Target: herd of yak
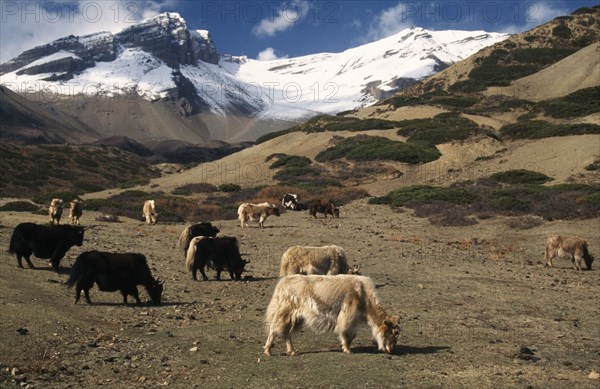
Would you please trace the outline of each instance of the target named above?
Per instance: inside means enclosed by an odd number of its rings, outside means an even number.
[[[295,354],[291,341],[291,334],[302,324],[317,331],[333,331],[339,335],[343,352],[350,353],[350,345],[360,326],[368,324],[381,352],[392,353],[400,332],[399,317],[388,315],[380,305],[372,281],[367,277],[358,275],[358,268],[350,268],[343,248],[334,245],[324,246],[293,246],[287,249],[281,259],[279,280],[267,309],[266,322],[269,333],[263,352],[269,356],[275,335],[281,336],[285,341],[288,354]],[[152,276],[145,255],[134,253],[116,253],[87,251],[77,256],[65,285],[76,288],[76,304],[83,290],[87,303],[91,304],[89,290],[96,284],[99,290],[110,292],[120,291],[125,305],[130,295],[140,304],[137,286],[144,285],[153,304],[160,304],[164,283]],[[53,269],[58,272],[60,261],[71,247],[83,245],[85,231],[93,227],[84,228],[78,224],[82,213],[82,201],[71,201],[70,225],[59,225],[63,201],[55,198],[49,206],[50,225],[40,225],[28,222],[17,225],[10,239],[9,252],[16,255],[18,267],[23,268],[22,257],[32,269],[31,255],[48,260]],[[185,266],[195,281],[198,269],[204,280],[208,279],[205,272],[205,267],[215,270],[218,281],[223,270],[229,272],[231,279],[240,280],[247,261],[242,259],[237,238],[217,235],[220,231],[209,222],[202,222],[185,228],[179,239],[179,246],[184,250]],[[584,239],[556,236],[548,237],[545,254],[546,266],[553,267],[552,261],[555,256],[570,257],[576,270],[582,270],[582,261],[590,271],[593,260]],[[242,203],[238,209],[240,226],[244,227],[248,221],[257,220],[260,228],[269,215],[279,216],[279,207],[270,203]],[[317,212],[339,217],[339,209],[330,201],[317,200],[310,204],[309,213],[316,218]],[[282,207],[292,210],[303,210],[308,208],[301,204],[297,195],[286,193],[282,200]],[[153,199],[144,202],[143,211],[147,224],[156,223],[156,209]]]

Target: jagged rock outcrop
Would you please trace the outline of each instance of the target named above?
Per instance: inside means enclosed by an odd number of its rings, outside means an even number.
[[[132,26],[116,34],[105,32],[82,36],[76,36],[72,35],[26,51],[17,57],[0,66],[0,75],[28,66],[17,73],[30,75],[45,74],[52,74],[47,80],[67,80],[72,78],[74,74],[96,65],[97,62],[105,62],[114,61],[120,48],[131,48],[144,50],[165,62],[168,67],[177,68],[181,65],[197,65],[198,61],[217,64],[219,59],[218,53],[210,34],[205,30],[188,31],[185,20],[177,13],[164,13]]]

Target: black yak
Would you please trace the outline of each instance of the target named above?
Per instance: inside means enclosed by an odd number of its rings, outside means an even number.
[[[328,213],[329,214],[334,217],[339,218],[339,208],[337,208],[331,200],[326,202],[319,199],[314,199],[310,204],[310,214],[315,218],[317,217],[316,213],[323,213],[326,219]]]
[[[79,226],[61,225],[54,225],[50,226],[31,223],[20,223],[15,229],[12,234],[9,246],[9,253],[16,255],[18,267],[23,268],[22,259],[24,257],[30,268],[35,268],[29,257],[33,254],[38,258],[49,259],[53,269],[58,272],[61,259],[65,256],[66,252],[73,246],[81,246],[83,243],[85,229]]]
[[[131,294],[139,305],[141,302],[138,294],[137,285],[144,285],[153,303],[160,304],[163,287],[163,282],[153,278],[144,255],[136,253],[113,253],[93,251],[88,251],[79,255],[74,264],[69,278],[66,283],[69,288],[76,284],[76,295],[75,304],[79,301],[82,289],[88,304],[92,304],[89,295],[89,290],[95,282],[101,291],[113,292],[119,290],[123,296],[123,302],[127,305],[127,296]]]
[[[243,260],[239,251],[238,239],[234,237],[218,237],[214,238],[200,237],[195,237],[190,242],[186,258],[186,269],[192,272],[193,280],[197,279],[196,274],[199,269],[204,280],[208,279],[204,271],[205,265],[217,271],[216,279],[220,281],[220,274],[225,269],[229,271],[231,279],[240,280],[245,267],[249,261]]]
[[[202,222],[186,227],[181,234],[179,240],[179,244],[180,248],[183,248],[184,254],[185,258],[191,239],[198,236],[215,237],[220,231],[219,229],[211,224],[211,222]]]

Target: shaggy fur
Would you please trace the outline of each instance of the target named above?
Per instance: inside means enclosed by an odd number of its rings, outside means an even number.
[[[338,333],[344,353],[351,353],[350,345],[360,327],[364,325],[369,326],[380,350],[392,354],[400,332],[398,317],[388,315],[380,305],[372,282],[368,277],[351,275],[324,276],[320,275],[292,275],[280,279],[276,286],[271,300],[268,306],[265,319],[268,335],[264,348],[264,353],[270,356],[275,336],[282,336],[285,341],[288,354],[294,355],[295,351],[292,344],[291,334],[303,325],[318,333],[327,332]]]
[[[571,258],[571,260],[575,269],[581,271],[582,267],[582,258],[585,263],[588,270],[592,270],[592,263],[594,258],[590,255],[586,241],[577,237],[564,237],[555,235],[548,238],[546,244],[545,256],[546,262],[546,267],[553,267],[552,259],[557,256]]]
[[[274,204],[265,202],[258,204],[246,203],[242,203],[239,207],[237,212],[239,221],[242,228],[247,225],[248,220],[253,221],[258,218],[259,227],[262,228],[264,227],[264,222],[270,215],[281,216],[278,207]]]
[[[221,231],[216,227],[215,227],[209,222],[202,222],[186,227],[181,234],[178,242],[179,246],[184,252],[184,256],[187,256],[187,252],[191,239],[198,236],[214,237]]]
[[[83,242],[85,229],[81,226],[61,225],[39,225],[32,223],[20,223],[14,230],[9,243],[9,253],[16,255],[18,267],[22,269],[22,258],[25,258],[30,268],[35,268],[29,257],[33,254],[38,258],[49,259],[54,270],[58,273],[60,262],[70,248],[74,246],[81,246]]]
[[[237,238],[224,236],[212,238],[210,237],[199,236],[193,238],[190,242],[187,252],[186,257],[185,267],[188,272],[191,271],[193,279],[197,279],[196,274],[199,269],[204,280],[208,280],[204,270],[205,267],[210,267],[216,271],[216,279],[220,281],[220,275],[223,270],[229,271],[231,279],[240,280],[245,267],[249,261],[243,260],[239,251],[239,243]]]
[[[311,246],[293,246],[287,249],[282,257],[280,267],[280,277],[296,274],[303,274],[307,275],[316,274],[326,275],[349,274],[357,274],[359,268],[349,269],[345,252],[342,247],[333,245],[319,247]]]
[[[80,221],[79,220],[82,215],[83,209],[83,203],[80,199],[76,199],[70,202],[70,210],[69,217],[72,225],[73,224],[79,225]]]
[[[50,219],[50,224],[59,224],[63,211],[64,203],[65,202],[61,199],[56,198],[52,200],[48,211]]]
[[[310,208],[309,213],[315,218],[317,217],[317,213],[323,213],[326,219],[328,214],[335,218],[339,218],[339,210],[331,200],[323,201],[319,199],[314,199],[310,204]]]
[[[153,200],[146,200],[143,206],[143,215],[147,224],[155,224],[156,222],[156,212],[155,201]]]

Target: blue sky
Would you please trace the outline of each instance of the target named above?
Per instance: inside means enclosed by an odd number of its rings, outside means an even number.
[[[567,14],[580,7],[597,5],[599,1],[552,0],[540,1],[510,0],[506,1],[452,0],[424,1],[348,1],[306,0],[278,1],[263,0],[251,1],[128,0],[92,0],[66,1],[0,0],[0,62],[4,62],[29,48],[70,34],[81,35],[99,31],[118,31],[142,19],[167,11],[179,12],[186,20],[190,29],[205,29],[210,31],[220,52],[263,59],[273,59],[277,57],[291,57],[320,52],[337,52],[391,35],[405,28],[416,26],[435,30],[454,29],[516,33],[530,29],[557,16]]]

